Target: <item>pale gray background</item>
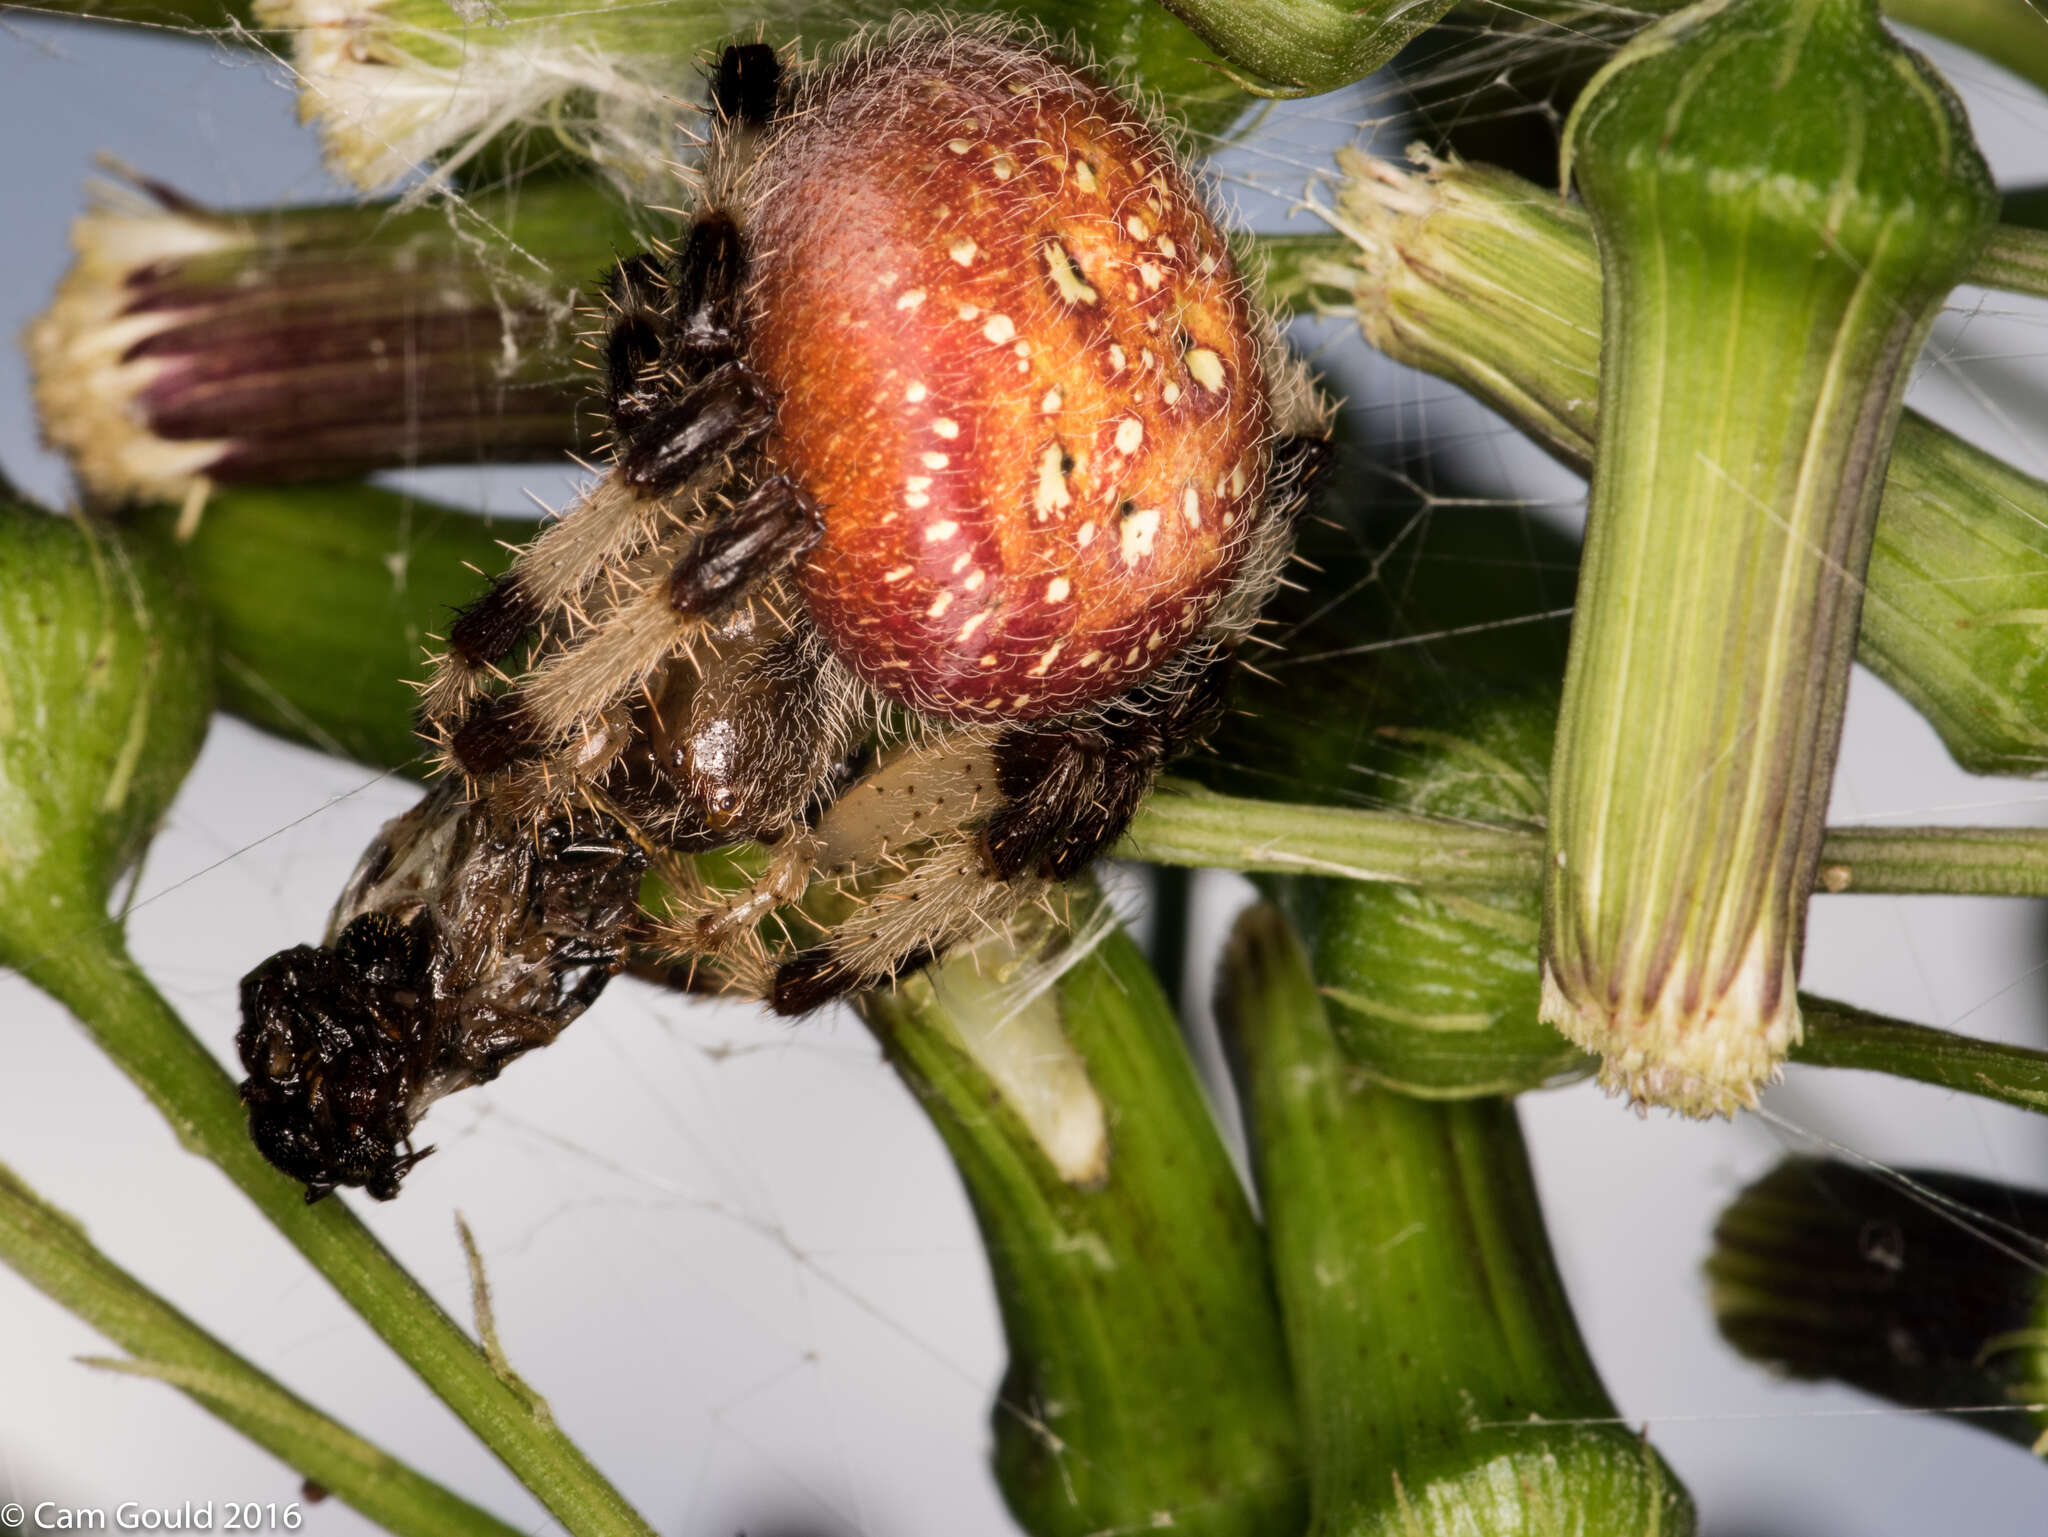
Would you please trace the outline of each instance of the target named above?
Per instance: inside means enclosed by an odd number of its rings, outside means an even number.
[[[666,1533],[957,1535],[1008,1529],[983,1463],[986,1413],[1004,1355],[969,1211],[935,1136],[849,1019],[780,1025],[743,1008],[688,1005],[623,982],[558,1047],[433,1113],[438,1154],[370,1222],[452,1309],[466,1306],[452,1214],[465,1212],[486,1253],[511,1358],[624,1491]],[[2048,1477],[2017,1451],[1950,1422],[1901,1415],[1849,1393],[1775,1384],[1714,1338],[1697,1269],[1717,1206],[1786,1149],[1823,1137],[1886,1163],[1931,1163],[2048,1185],[2048,1122],[1930,1089],[1794,1069],[1761,1118],[1704,1126],[1634,1118],[1587,1086],[1523,1101],[1561,1259],[1590,1340],[1624,1415],[1649,1425],[1720,1537],[2038,1532],[2048,1507]],[[547,1519],[210,1170],[179,1152],[156,1116],[59,1011],[11,977],[0,977],[0,1156],[141,1276],[324,1407],[525,1527]],[[238,53],[126,31],[68,28],[0,13],[0,332],[12,337],[51,291],[93,152],[107,149],[199,198],[224,205],[335,196],[276,72]],[[151,858],[130,932],[141,960],[217,1053],[231,1059],[236,978],[268,952],[312,938],[362,844],[414,791],[221,719]],[[104,1342],[0,1270],[0,1497],[94,1503],[292,1499],[297,1480],[170,1390],[74,1365]],[[1807,979],[1817,990],[1981,1035],[2048,1043],[2042,908],[2026,902],[1825,898],[1816,903]],[[2037,473],[2048,471],[2038,419],[2048,345],[2043,306],[1960,294],[1914,399]],[[1838,821],[2043,820],[2040,790],[1956,773],[1928,729],[1879,684],[1858,675],[1835,805]],[[1481,410],[1324,328],[1306,340],[1388,438],[1428,432],[1467,445],[1467,474],[1571,518],[1579,488]],[[2048,108],[2033,92],[1948,54],[2003,179],[2048,179]],[[37,493],[62,497],[61,467],[35,448],[21,360],[0,359],[0,464]],[[1363,91],[1283,115],[1259,140],[1305,162],[1375,108]],[[1200,890],[1202,969],[1243,883],[1214,876]],[[1257,149],[1232,156],[1235,174],[1287,195],[1300,177]],[[433,479],[446,495],[503,495],[506,480],[453,471]],[[338,1536],[366,1525],[333,1502],[311,1512],[307,1530]],[[536,469],[513,476],[559,502],[564,476]]]

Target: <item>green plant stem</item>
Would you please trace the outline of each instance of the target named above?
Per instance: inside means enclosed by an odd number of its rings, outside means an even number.
[[[1981,1040],[1894,1019],[1807,994],[1800,995],[1805,1039],[1791,1051],[1791,1061],[1822,1067],[1878,1072],[1947,1088],[2042,1113],[2048,1113],[2048,1052]]]
[[[1488,889],[1531,885],[1541,878],[1542,834],[1526,828],[1472,826],[1399,812],[1275,802],[1219,794],[1179,780],[1165,780],[1140,811],[1119,854],[1153,863],[1234,869],[1250,873],[1327,876],[1455,889]]]
[[[136,1083],[169,1121],[182,1146],[217,1165],[381,1337],[576,1537],[651,1537],[651,1529],[554,1422],[545,1404],[500,1377],[479,1348],[337,1198],[308,1205],[299,1184],[275,1172],[253,1147],[236,1086],[128,956],[112,923],[102,922],[62,937],[19,967],[28,979],[71,1009],[110,1058]]]
[[[2048,294],[2048,233],[2022,226],[2003,223],[1994,228],[1972,266],[1967,280],[1977,285],[2039,296]],[[2048,18],[2040,22],[2040,30],[2048,33]]]
[[[994,1277],[1011,1358],[994,1413],[995,1471],[1013,1512],[1034,1537],[1140,1530],[1170,1511],[1174,1530],[1223,1537],[1276,1537],[1300,1530],[1303,1494],[1286,1358],[1257,1221],[1218,1134],[1159,986],[1130,940],[1114,929],[1043,992],[1032,993],[1042,934],[1011,947],[993,942],[862,1001],[864,1019],[947,1143],[973,1203]]]
[[[5,1166],[0,1166],[0,1261],[132,1355],[132,1360],[100,1363],[175,1385],[195,1402],[367,1517],[403,1537],[515,1537],[515,1530],[326,1416],[213,1337],[97,1249],[74,1219],[43,1202]]]
[[[1456,890],[1525,885],[1541,877],[1542,833],[1530,829],[1457,823],[1400,812],[1274,802],[1219,794],[1181,781],[1167,780],[1141,810],[1120,853],[1154,863],[1227,868],[1252,873],[1331,876]],[[1830,828],[1822,845],[1823,889],[1832,893],[2048,896],[2048,828]]]
[[[1659,1456],[1618,1418],[1580,1337],[1549,1247],[1513,1105],[1490,1097],[1439,1105],[1392,1093],[1355,1072],[1333,1038],[1305,956],[1276,908],[1259,907],[1240,920],[1229,950],[1218,1003],[1249,1117],[1254,1160],[1298,1393],[1311,1477],[1312,1537],[1423,1537],[1484,1532],[1490,1537],[1530,1537],[1567,1531],[1591,1537],[1670,1537],[1693,1530],[1691,1503]]]
[[[430,641],[511,559],[505,544],[531,535],[532,523],[485,519],[399,493],[361,485],[319,485],[287,488],[227,488],[214,493],[182,562],[213,616],[222,707],[270,731],[376,767],[419,769],[423,751],[412,727],[417,696],[405,680],[424,678]],[[168,534],[178,514],[156,507],[139,515],[144,528]]]

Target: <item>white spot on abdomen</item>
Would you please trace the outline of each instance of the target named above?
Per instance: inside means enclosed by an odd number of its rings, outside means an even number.
[[[1063,452],[1059,444],[1055,442],[1046,445],[1040,456],[1038,481],[1033,496],[1033,504],[1040,521],[1071,505],[1072,500],[1062,468]]]
[[[1149,557],[1153,552],[1161,515],[1157,509],[1137,509],[1123,517],[1120,526],[1120,555],[1124,564],[1131,565],[1141,558]]]

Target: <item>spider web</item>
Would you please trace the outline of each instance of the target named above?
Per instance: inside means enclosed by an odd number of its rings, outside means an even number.
[[[459,1207],[481,1243],[507,1352],[599,1464],[661,1530],[767,1535],[1002,1532],[1008,1524],[985,1468],[988,1413],[1005,1357],[971,1214],[939,1143],[856,1023],[840,1014],[794,1027],[622,982],[546,1055],[436,1108],[427,1129],[440,1148],[394,1205],[365,1210],[375,1229],[452,1311],[466,1315],[467,1280],[450,1218]],[[1786,1150],[1837,1149],[1882,1167],[1933,1165],[2039,1184],[2048,1126],[2017,1111],[1886,1079],[1794,1069],[1760,1115],[1713,1126],[1627,1116],[1586,1085],[1522,1100],[1554,1240],[1586,1334],[1623,1416],[1648,1427],[1697,1497],[1707,1531],[1744,1537],[2034,1530],[2039,1472],[1993,1439],[1837,1389],[1774,1383],[1717,1341],[1697,1272],[1718,1207]],[[10,1068],[0,1076],[0,1156],[146,1281],[345,1422],[530,1530],[549,1520],[207,1167],[175,1154],[155,1113],[55,1009],[12,977],[0,977]],[[80,29],[0,11],[0,110],[11,133],[5,329],[15,332],[51,291],[91,152],[105,148],[221,207],[337,198],[309,135],[289,132],[285,72],[238,49],[196,47],[137,28]],[[129,932],[140,961],[219,1056],[231,1060],[238,977],[262,956],[313,936],[363,845],[417,790],[220,719],[139,883]],[[295,1498],[284,1470],[181,1398],[73,1365],[105,1342],[0,1270],[0,1497],[94,1505]],[[2048,1045],[2048,947],[2040,904],[2007,900],[1855,897],[1816,901],[1805,977],[1815,991],[1978,1035]],[[1475,511],[1511,511],[1549,529],[1577,527],[1583,487],[1487,411],[1446,385],[1378,358],[1335,316],[1295,328],[1373,451],[1375,491],[1418,508],[1407,538]],[[2033,473],[2048,473],[2048,444],[2034,424],[2048,379],[2048,306],[1963,291],[1940,323],[1912,395],[1915,405]],[[2048,821],[2048,794],[2024,782],[1968,778],[1896,695],[1858,673],[1832,809],[1835,822]],[[1390,91],[1373,83],[1271,110],[1214,158],[1227,189],[1257,228],[1312,229],[1294,208],[1337,144],[1368,138],[1391,154],[1404,132]],[[1951,50],[1932,50],[1962,89],[2003,184],[2048,179],[2048,109],[2034,93]],[[512,511],[524,487],[561,506],[574,474],[527,465],[510,472],[439,469],[390,478],[446,501]],[[0,374],[0,463],[31,491],[61,500],[61,468],[35,450],[18,356]],[[1198,880],[1186,995],[1200,1008],[1221,927],[1249,889],[1234,876]],[[1498,43],[1445,82],[1481,112],[1515,112],[1478,91],[1515,53]],[[320,1531],[368,1528],[332,1503],[308,1517]]]

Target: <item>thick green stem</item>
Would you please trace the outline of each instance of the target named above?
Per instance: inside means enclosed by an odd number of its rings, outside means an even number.
[[[254,42],[252,8],[247,0],[8,0],[8,9],[80,20],[152,27],[202,37],[211,32],[244,37]]]
[[[213,616],[222,707],[265,728],[335,754],[389,769],[424,764],[412,718],[418,697],[406,680],[424,678],[430,637],[443,635],[455,610],[468,603],[511,559],[505,544],[531,534],[531,523],[487,520],[395,492],[350,485],[224,489],[213,496],[195,536],[183,547],[183,565]],[[143,525],[167,533],[177,516],[167,508],[144,512]]]
[[[1404,812],[1264,801],[1220,794],[1170,779],[1144,804],[1120,853],[1157,864],[1235,869],[1250,873],[1331,876],[1352,880],[1472,890],[1534,885],[1541,873],[1542,837],[1530,828],[1476,826]]]
[[[125,1350],[133,1359],[97,1363],[165,1381],[338,1498],[401,1537],[514,1537],[515,1530],[321,1413],[216,1339],[101,1253],[74,1219],[44,1203],[8,1169],[0,1165],[0,1261]]]
[[[2048,1052],[1975,1039],[1891,1018],[1803,993],[1800,1004],[1805,1024],[1804,1039],[1792,1052],[1791,1061],[1817,1066],[1877,1072],[1956,1090],[2040,1113],[2048,1113]]]
[[[1484,1533],[1504,1537],[1571,1531],[1593,1537],[1670,1537],[1693,1530],[1691,1503],[1660,1457],[1617,1418],[1578,1332],[1551,1254],[1513,1105],[1497,1098],[1434,1105],[1379,1088],[1354,1070],[1333,1039],[1306,959],[1278,911],[1256,907],[1239,922],[1227,957],[1218,1010],[1235,1049],[1308,1453],[1315,1537]]]
[[[1300,1530],[1304,1504],[1289,1377],[1258,1225],[1217,1132],[1159,987],[1128,938],[1113,928],[1053,980],[1044,975],[1043,934],[983,946],[862,1003],[870,1027],[945,1139],[970,1193],[993,1272],[1012,1359],[994,1413],[996,1473],[1014,1514],[1035,1537],[1146,1529],[1167,1512],[1176,1531],[1271,1537]]]
[[[1471,389],[1576,471],[1590,469],[1597,424],[1602,288],[1591,228],[1582,212],[1539,187],[1480,165],[1429,163],[1418,173],[1359,155],[1344,155],[1345,186],[1330,218],[1356,243],[1355,304],[1366,337],[1389,355]],[[2037,774],[2048,770],[2048,648],[2040,644],[2048,601],[2048,484],[2013,469],[1908,410],[1894,440],[1866,581],[1857,656],[1929,718],[1960,765],[1976,773]]]

